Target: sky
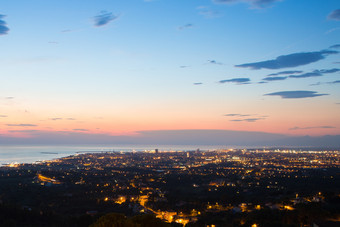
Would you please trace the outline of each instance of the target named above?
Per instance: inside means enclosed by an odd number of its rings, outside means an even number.
[[[73,142],[82,143],[154,143],[170,138],[163,143],[202,143],[221,143],[228,137],[228,142],[267,141],[271,139],[333,136],[338,142],[340,130],[340,2],[336,0],[128,0],[49,0],[0,0],[0,140],[1,144],[40,143],[64,144]]]

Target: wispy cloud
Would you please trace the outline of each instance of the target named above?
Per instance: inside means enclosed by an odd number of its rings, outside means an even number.
[[[335,44],[337,45],[333,45],[328,48],[335,49],[340,48],[340,44]]]
[[[41,130],[9,130],[9,132],[16,133],[31,133],[38,132]]]
[[[9,116],[6,115],[0,115],[1,118],[5,118]]]
[[[211,64],[219,65],[223,65],[224,64],[215,60],[208,60],[208,63]]]
[[[68,33],[80,31],[82,29],[64,29],[66,30],[62,30],[61,33]]]
[[[234,78],[232,79],[224,80],[220,80],[219,83],[235,83],[241,85],[245,84],[249,84],[250,83],[250,79],[248,78]]]
[[[219,11],[213,10],[206,6],[199,6],[198,8],[197,6],[198,13],[203,16],[207,18],[212,18],[221,16],[221,13]]]
[[[286,76],[284,77],[267,77],[262,80],[266,81],[278,81],[285,80],[289,77]]]
[[[14,127],[35,127],[39,125],[34,124],[7,124],[7,126]]]
[[[215,3],[220,4],[226,4],[239,3],[243,2],[248,4],[251,5],[251,8],[265,8],[270,6],[274,3],[282,0],[211,0]]]
[[[303,73],[303,71],[297,70],[294,70],[290,71],[283,71],[275,73],[273,73],[266,76],[274,76],[283,75],[296,74]]]
[[[296,91],[285,91],[270,93],[264,95],[267,96],[279,96],[284,99],[293,99],[308,98],[322,96],[327,95],[329,94],[319,94],[318,92],[314,91],[305,91],[300,90]]]
[[[100,14],[94,17],[94,26],[97,27],[103,26],[108,24],[110,22],[117,19],[119,16],[114,15],[112,12],[102,11],[101,10]]]
[[[310,127],[295,127],[288,129],[291,130],[301,130],[316,129],[330,129],[335,128],[337,127],[329,126],[314,126]]]
[[[334,69],[327,69],[315,70],[312,72],[310,72],[298,75],[290,75],[289,78],[304,78],[313,77],[324,76],[322,75],[332,73],[339,72],[340,70],[340,69],[336,68],[332,68]]]
[[[77,128],[72,130],[76,131],[80,131],[85,132],[90,130],[85,129]]]
[[[230,114],[226,114],[223,116],[231,117],[235,118],[230,120],[230,121],[235,122],[255,122],[260,120],[264,120],[269,116],[260,116],[257,114],[237,114],[234,113]],[[236,118],[238,119],[235,119]]]
[[[255,122],[259,120],[263,120],[266,118],[248,118],[244,119],[234,119],[229,121],[236,122]]]
[[[336,68],[332,68],[334,69],[325,69],[319,70],[320,72],[324,74],[331,73],[339,72],[340,70],[340,69]]]
[[[191,28],[195,25],[189,23],[187,24],[186,24],[182,26],[178,27],[178,30],[182,30]]]
[[[193,83],[193,85],[202,85],[204,83],[198,82],[197,83]]]
[[[63,120],[63,118],[49,118],[49,120],[55,121],[59,120]]]
[[[310,72],[298,75],[290,75],[289,78],[301,78],[316,77],[324,75],[318,71],[313,71],[315,72]]]
[[[10,30],[7,25],[7,23],[2,19],[6,16],[5,15],[1,15],[0,13],[0,35],[4,35],[8,34],[9,30]]]
[[[223,116],[232,117],[247,117],[252,115],[250,114],[226,114]]]
[[[337,9],[333,11],[328,15],[328,19],[333,20],[339,21],[340,19],[340,9]]]
[[[49,120],[55,121],[64,120],[76,120],[73,118],[66,118],[57,117],[53,118],[49,118]]]
[[[337,81],[325,82],[318,82],[314,84],[310,84],[310,86],[317,86],[326,84],[331,85],[336,84],[340,84],[340,80],[335,80]]]
[[[236,67],[248,68],[255,69],[279,69],[284,68],[295,67],[308,64],[319,61],[323,59],[327,56],[331,54],[335,54],[339,53],[338,51],[328,50],[320,50],[322,51],[311,52],[307,52],[295,53],[287,55],[282,55],[272,60],[263,61],[251,63],[247,63],[239,65],[236,65]]]

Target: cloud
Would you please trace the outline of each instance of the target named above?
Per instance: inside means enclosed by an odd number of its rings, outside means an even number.
[[[191,66],[182,65],[182,66],[179,67],[181,68],[187,68]]]
[[[324,34],[329,34],[338,30],[340,30],[340,27],[336,27],[334,28],[333,28],[325,32],[327,33]]]
[[[83,132],[88,131],[90,130],[77,128],[76,129],[72,129],[72,130],[77,131],[82,131]]]
[[[218,62],[215,60],[208,60],[208,63],[213,64],[219,65],[223,65],[223,63],[219,62]]]
[[[233,119],[229,121],[236,122],[255,122],[259,120],[263,120],[267,118],[269,116],[260,116],[257,114],[226,114],[223,116],[232,117],[238,117],[238,119]],[[253,117],[249,118],[251,117],[249,116],[255,116]],[[256,116],[258,117],[255,117]]]
[[[317,86],[325,84],[331,84],[329,85],[335,84],[339,84],[340,82],[340,80],[335,80],[337,81],[327,82],[318,82],[314,84],[310,84],[310,86]]]
[[[202,15],[207,18],[211,18],[220,16],[222,14],[218,11],[212,10],[208,7],[204,6],[200,6],[196,8],[198,9],[196,10],[200,11],[198,12],[201,16]]]
[[[316,77],[324,75],[318,71],[313,71],[315,72],[310,72],[299,75],[290,75],[289,78],[301,78]]]
[[[4,35],[8,34],[9,30],[11,30],[7,27],[7,23],[3,20],[2,20],[5,16],[6,15],[1,15],[0,13],[0,35]]]
[[[288,129],[290,130],[301,130],[316,129],[332,129],[337,127],[329,126],[314,126],[312,127],[296,127]]]
[[[193,85],[202,85],[204,83],[198,82],[197,83],[193,83]]]
[[[222,80],[218,82],[221,83],[235,83],[240,85],[243,84],[249,84],[250,80],[249,78],[232,78],[234,79]]]
[[[290,75],[289,78],[303,78],[314,77],[323,76],[323,74],[326,74],[338,72],[340,71],[340,69],[336,68],[332,68],[334,69],[327,69],[315,70],[312,72],[310,72],[298,75]]]
[[[265,94],[265,96],[279,96],[284,99],[293,99],[306,98],[315,97],[327,95],[329,94],[319,94],[315,91],[280,91],[282,92],[277,92]]]
[[[64,29],[66,30],[62,30],[61,33],[69,33],[73,32],[80,31],[80,29]]]
[[[284,68],[295,67],[303,65],[306,65],[323,59],[327,56],[331,54],[335,54],[339,53],[338,51],[326,50],[321,50],[323,51],[311,52],[305,52],[295,53],[287,55],[282,55],[276,58],[276,59],[258,62],[241,64],[242,65],[236,65],[236,67],[248,68],[255,69],[279,69]]]
[[[274,76],[283,75],[294,74],[303,73],[303,71],[296,70],[294,71],[282,71],[277,73],[273,73],[266,76]]]
[[[100,11],[102,12],[98,15],[94,17],[94,26],[97,27],[103,26],[108,24],[110,22],[117,19],[119,16],[114,15],[110,12],[104,11]]]
[[[7,115],[0,115],[1,118],[9,117]]]
[[[39,130],[9,130],[9,132],[16,133],[32,133],[39,132]]]
[[[31,124],[7,124],[7,126],[16,127],[35,127],[39,125]]]
[[[50,118],[48,119],[54,121],[63,120],[76,120],[73,118],[65,118],[58,117],[54,118]]]
[[[325,69],[319,70],[320,72],[324,74],[331,73],[339,72],[340,70],[340,69],[336,68],[332,68],[334,69]]]
[[[223,115],[226,116],[231,117],[229,116],[233,117],[237,116],[238,117],[243,117],[252,116],[249,114],[227,114]]]
[[[226,4],[237,3],[244,2],[249,4],[253,7],[251,8],[265,8],[270,6],[274,3],[279,1],[281,0],[213,0],[214,3],[221,4]]]
[[[275,81],[284,80],[288,78],[289,77],[284,76],[286,77],[268,77],[263,79],[263,80],[268,81]]]
[[[335,44],[337,45],[333,45],[328,48],[335,49],[340,48],[340,44]]]
[[[189,24],[191,23],[187,24],[186,24],[182,26],[178,27],[178,30],[182,30],[190,28],[194,27],[193,26],[193,24]]]
[[[328,15],[328,19],[333,20],[339,21],[340,19],[340,9],[338,9],[333,11]]]
[[[318,86],[323,84],[325,83],[319,82],[318,82],[314,84],[310,84],[309,86]]]
[[[255,122],[259,120],[263,120],[266,118],[248,118],[244,119],[234,119],[229,121],[238,122]]]

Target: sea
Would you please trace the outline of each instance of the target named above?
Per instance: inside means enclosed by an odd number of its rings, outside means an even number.
[[[228,149],[226,146],[211,146],[177,145],[164,145],[160,146],[156,145],[126,145],[104,146],[96,146],[90,145],[92,146],[0,146],[0,167],[6,165],[11,164],[32,163],[45,161],[49,160],[53,160],[64,157],[81,153],[111,152],[121,152],[119,151],[130,152],[136,151],[138,152],[157,149],[161,151],[187,151],[200,149],[201,150]]]

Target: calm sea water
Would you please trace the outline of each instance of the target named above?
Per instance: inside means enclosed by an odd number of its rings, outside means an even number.
[[[16,163],[33,163],[38,161],[51,160],[72,155],[76,154],[77,152],[86,153],[101,152],[124,151],[136,151],[153,150],[156,148],[160,150],[195,150],[198,148],[202,150],[217,149],[224,149],[227,147],[219,146],[196,146],[174,145],[164,145],[160,146],[150,145],[119,145],[115,146],[0,146],[0,166],[5,164]]]

